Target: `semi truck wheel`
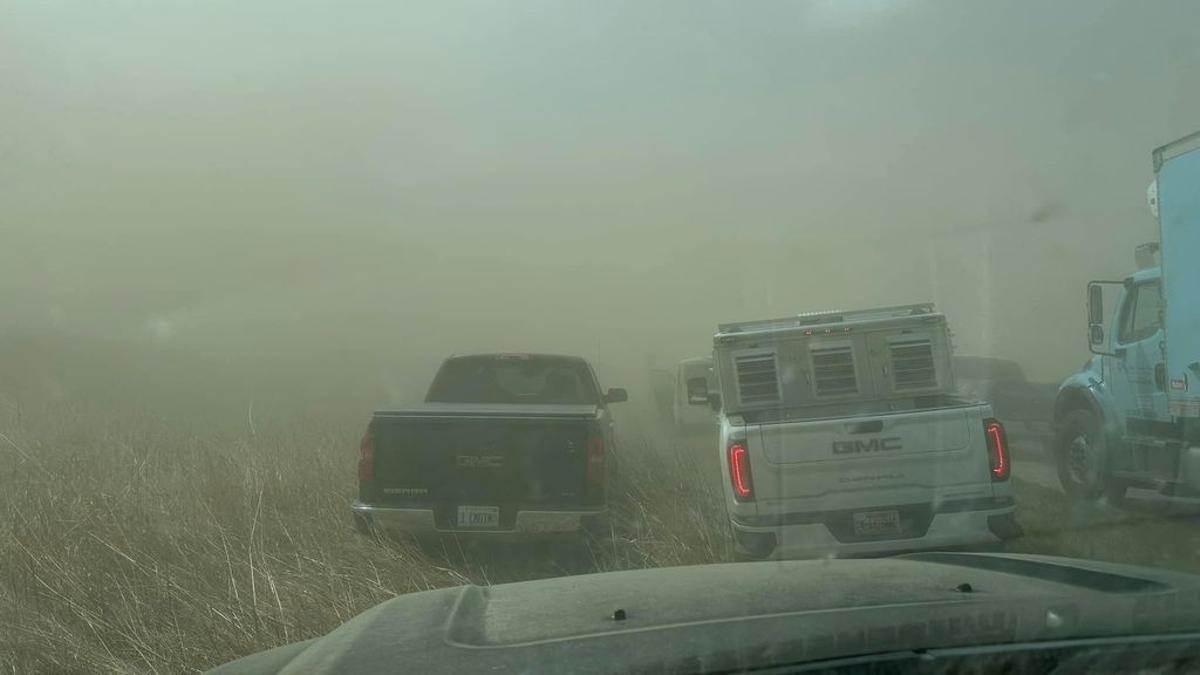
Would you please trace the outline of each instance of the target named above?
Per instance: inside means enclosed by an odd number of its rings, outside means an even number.
[[[1057,470],[1061,485],[1068,496],[1087,501],[1096,501],[1103,497],[1114,503],[1120,503],[1126,494],[1127,484],[1108,475],[1108,452],[1107,443],[1099,417],[1089,410],[1079,409],[1069,413],[1059,422],[1055,445]]]

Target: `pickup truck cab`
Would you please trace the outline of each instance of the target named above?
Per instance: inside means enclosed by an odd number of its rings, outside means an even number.
[[[1018,533],[1009,478],[1011,468],[1004,429],[987,404],[955,395],[946,320],[930,303],[852,312],[830,312],[763,321],[722,324],[714,337],[714,355],[720,391],[709,398],[720,411],[720,443],[727,509],[739,558],[808,557],[890,553],[908,550],[997,543]]]
[[[592,367],[582,358],[539,354],[489,354],[451,357],[442,364],[421,407],[375,411],[360,445],[358,498],[351,507],[356,528],[365,533],[377,528],[416,534],[437,532],[491,536],[545,534],[576,531],[607,518],[607,482],[615,470],[613,421],[608,404],[626,400],[625,389],[601,391]]]

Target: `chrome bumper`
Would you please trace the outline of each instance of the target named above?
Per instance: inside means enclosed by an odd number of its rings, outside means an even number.
[[[771,539],[769,554],[762,557],[782,559],[885,555],[920,550],[934,550],[997,544],[1020,532],[1013,517],[1016,510],[1011,505],[1004,508],[940,513],[934,514],[927,530],[922,535],[906,538],[851,542],[838,541],[824,523],[767,527],[751,527],[735,521],[731,522],[736,536],[765,536]]]
[[[504,529],[439,528],[432,509],[371,506],[357,501],[351,506],[353,514],[364,519],[372,526],[383,530],[415,534],[450,534],[500,538],[507,537],[523,537],[550,534],[576,532],[583,528],[585,519],[601,517],[607,514],[607,509],[577,510],[522,510],[517,512],[514,527]]]

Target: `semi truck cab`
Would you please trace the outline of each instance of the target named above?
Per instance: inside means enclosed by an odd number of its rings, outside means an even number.
[[[1148,192],[1151,210],[1159,222],[1160,241],[1141,245],[1134,253],[1139,269],[1121,281],[1092,280],[1087,287],[1088,345],[1092,355],[1085,367],[1062,383],[1055,402],[1056,460],[1060,482],[1067,493],[1081,498],[1121,500],[1129,487],[1154,488],[1168,495],[1200,495],[1200,296],[1200,146],[1199,133],[1154,150],[1155,180]]]

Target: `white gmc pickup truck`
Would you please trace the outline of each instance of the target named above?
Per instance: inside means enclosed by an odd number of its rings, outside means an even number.
[[[772,320],[722,324],[714,337],[714,359],[719,389],[708,402],[720,411],[720,440],[727,506],[739,557],[750,558],[880,554],[911,550],[993,544],[1019,534],[1009,477],[1011,468],[1005,433],[988,404],[956,396],[951,365],[951,345],[945,318],[930,303],[850,312],[826,312]]]

